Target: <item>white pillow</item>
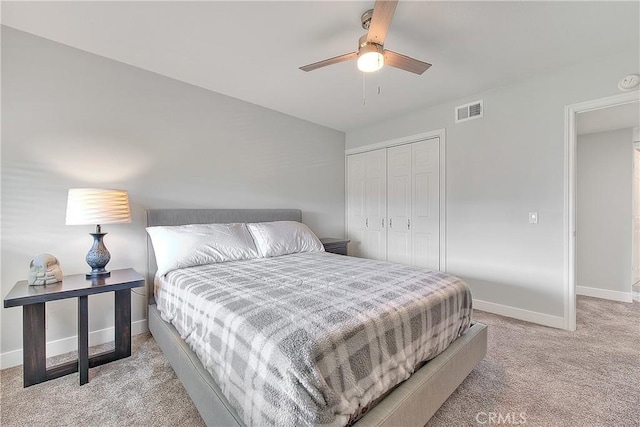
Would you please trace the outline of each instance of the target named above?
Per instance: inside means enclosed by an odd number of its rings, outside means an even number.
[[[289,254],[303,252],[323,252],[324,248],[322,244],[315,234],[304,224],[294,221],[276,221],[274,222],[250,223],[246,225],[254,239],[255,244],[261,257],[272,257]]]
[[[152,241],[157,265],[157,275],[161,276],[173,270],[192,266],[222,262],[258,258],[258,253],[252,238],[244,223],[232,223],[230,224],[198,224],[178,226],[161,226],[147,227],[146,229]]]

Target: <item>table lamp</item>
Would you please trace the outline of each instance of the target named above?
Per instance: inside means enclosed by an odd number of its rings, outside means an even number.
[[[93,279],[109,277],[111,273],[104,269],[110,259],[110,254],[103,242],[104,234],[101,229],[101,224],[123,223],[131,221],[130,209],[127,191],[121,190],[87,188],[69,189],[67,202],[66,225],[96,225],[96,233],[90,233],[94,238],[93,244],[86,257],[86,261],[93,270],[85,275],[87,279]]]

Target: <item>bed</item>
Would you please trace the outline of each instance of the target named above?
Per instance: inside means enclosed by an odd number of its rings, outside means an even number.
[[[465,326],[463,334],[446,346],[444,351],[438,350],[438,356],[430,360],[400,384],[372,402],[355,422],[355,426],[423,426],[439,407],[486,354],[486,326],[476,323],[469,327]],[[201,350],[185,342],[176,328],[182,328],[177,322],[175,327],[163,319],[154,298],[153,284],[157,267],[152,244],[148,241],[149,329],[174,369],[207,425],[244,426],[243,417],[236,410],[238,403],[229,392],[227,383],[223,383],[224,392],[211,374],[219,376],[217,372],[210,373],[201,361],[210,368],[211,364]],[[246,210],[170,209],[170,210],[147,210],[147,226],[167,226],[191,224],[257,223],[271,221],[302,221],[301,210]],[[290,264],[308,264],[307,270],[315,268],[312,276],[319,277],[323,275],[321,266],[328,263],[338,265],[342,262],[352,269],[358,266],[349,266],[349,262],[357,262],[334,254],[296,254],[294,258],[285,258]],[[276,264],[286,257],[279,257],[274,259],[255,260],[250,263],[228,264],[228,271],[256,264],[253,268],[265,271],[272,267],[274,274],[287,268]],[[186,269],[193,277],[212,274],[219,276],[227,274],[221,268],[226,266],[217,265]],[[251,275],[251,270],[241,270],[232,280],[242,280],[243,275]],[[167,318],[166,302],[161,301],[164,312],[163,316]],[[352,423],[353,419],[341,419],[340,424]],[[315,421],[305,424],[323,424]],[[233,405],[227,397],[231,396]],[[200,354],[196,355],[192,347]],[[278,277],[279,284],[283,277]],[[452,326],[454,333],[457,326]],[[266,295],[258,295],[263,299]]]

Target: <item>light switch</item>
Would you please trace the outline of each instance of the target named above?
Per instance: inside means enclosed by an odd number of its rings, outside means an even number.
[[[537,224],[538,222],[538,213],[536,212],[529,212],[529,223],[532,224]]]

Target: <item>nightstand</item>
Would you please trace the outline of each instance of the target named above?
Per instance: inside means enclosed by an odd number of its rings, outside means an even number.
[[[321,238],[320,240],[323,245],[326,252],[328,252],[343,255],[347,255],[347,245],[351,241],[346,239],[328,238]]]
[[[65,276],[62,282],[49,285],[30,286],[26,281],[17,282],[4,299],[4,308],[23,306],[23,353],[24,387],[33,385],[79,371],[80,385],[88,383],[88,369],[126,357],[131,356],[131,289],[143,286],[145,281],[142,275],[130,268],[122,270],[112,270],[110,277],[91,280],[85,278],[85,274]],[[46,358],[45,303],[51,301],[78,297],[78,359],[46,369]],[[115,292],[115,350],[88,357],[88,296],[106,292]]]

